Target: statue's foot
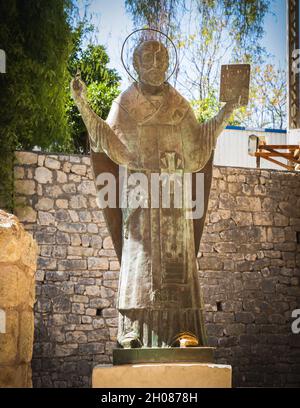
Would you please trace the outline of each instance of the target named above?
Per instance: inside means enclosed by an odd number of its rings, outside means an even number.
[[[199,345],[199,343],[198,338],[192,333],[190,332],[182,332],[177,335],[174,338],[171,344],[172,347],[194,347]]]
[[[142,343],[136,333],[131,332],[127,334],[118,339],[119,344],[124,348],[138,348],[142,347]]]

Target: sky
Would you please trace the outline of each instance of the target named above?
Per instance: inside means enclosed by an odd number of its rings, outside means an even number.
[[[120,56],[122,44],[124,40],[133,30],[133,26],[131,16],[125,12],[124,0],[91,0],[89,11],[93,14],[93,22],[98,31],[97,36],[98,42],[106,46],[107,52],[110,58],[110,67],[117,69],[123,79],[121,85],[123,91],[129,84],[126,73],[121,62]],[[268,53],[272,54],[275,58],[271,61],[284,69],[286,62],[286,0],[273,0],[271,11],[265,18],[264,27],[265,33],[261,43],[266,49]]]

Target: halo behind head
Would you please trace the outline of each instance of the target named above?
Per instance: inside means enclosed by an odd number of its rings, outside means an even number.
[[[147,28],[143,28],[141,29],[137,29],[127,36],[123,43],[121,53],[121,60],[124,67],[129,76],[137,83],[137,79],[129,72],[129,70],[124,62],[124,57],[123,59],[125,45],[131,36],[138,32],[143,32],[147,31],[154,32],[154,34],[159,34],[163,35],[166,39],[172,46],[174,50],[175,58],[175,63],[173,68],[170,74],[166,79],[165,81],[167,82],[171,76],[172,76],[176,69],[178,64],[178,57],[176,48],[174,43],[167,35],[160,31],[155,29]],[[169,60],[169,53],[167,47],[161,42],[156,39],[152,39],[148,38],[144,39],[135,47],[133,55],[133,63],[135,71],[136,69],[136,56],[141,46],[142,46],[146,43],[150,43],[153,42],[158,43],[166,50]]]

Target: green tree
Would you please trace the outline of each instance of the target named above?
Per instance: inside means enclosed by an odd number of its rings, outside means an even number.
[[[217,100],[220,75],[220,67],[222,63],[251,63],[250,99],[247,108],[243,107],[236,111],[229,121],[230,125],[240,125],[256,127],[276,127],[283,128],[286,124],[286,88],[285,71],[264,63],[266,52],[260,45],[260,40],[264,32],[263,28],[264,18],[269,11],[272,0],[192,0],[188,1],[166,0],[125,0],[127,10],[131,15],[136,26],[143,25],[161,30],[172,36],[178,51],[179,67],[171,80],[185,95],[191,103],[200,122],[210,118],[216,113],[220,106]]]
[[[195,113],[197,120],[202,123],[214,117],[218,112],[221,107],[221,104],[218,99],[215,91],[211,90],[208,95],[208,96],[202,99],[198,100],[191,100],[191,105]],[[245,112],[246,108],[243,107],[238,110],[238,113],[234,113],[229,119],[228,124],[230,125],[239,126],[243,124],[243,122],[247,116],[247,113]]]
[[[250,86],[249,105],[240,109],[235,112],[233,118],[243,126],[249,126],[257,128],[275,128],[282,129],[286,128],[286,115],[287,93],[286,71],[275,67],[271,64],[265,64],[252,66],[252,76]]]
[[[199,122],[202,123],[212,118],[218,111],[220,107],[220,103],[219,103],[215,93],[214,91],[211,91],[206,98],[205,98],[198,100],[193,100],[191,101],[191,105]]]
[[[29,0],[25,2],[20,0],[14,0],[0,3],[0,44],[7,54],[7,73],[0,76],[1,86],[1,134],[13,133],[18,147],[29,150],[37,144],[43,148],[48,147],[52,144],[64,144],[67,133],[67,124],[64,109],[66,100],[65,83],[68,73],[67,69],[68,59],[72,46],[72,24],[73,2],[66,0],[54,0],[50,2],[46,0]]]
[[[7,208],[12,208],[12,173],[11,164],[13,160],[13,152],[16,148],[31,149],[36,145],[46,148],[66,145],[69,143],[65,107],[66,100],[65,85],[66,79],[69,75],[67,69],[68,57],[72,47],[72,21],[74,10],[74,3],[69,0],[54,0],[50,2],[46,0],[12,0],[0,2],[0,48],[6,52],[7,60],[7,73],[0,75],[0,116],[1,120],[0,133],[0,167],[1,179],[0,183],[1,205]]]
[[[81,76],[87,87],[87,94],[89,102],[92,108],[102,119],[106,119],[110,109],[112,101],[117,97],[120,92],[119,87],[121,78],[114,69],[108,68],[109,58],[103,46],[90,44],[84,49],[77,44],[77,50],[75,49],[69,61],[69,70],[73,77],[79,69]],[[73,142],[75,151],[79,153],[87,153],[89,150],[88,140],[86,128],[82,120],[79,112],[73,100],[72,100],[69,92],[69,97],[66,108],[71,137]]]
[[[144,25],[149,27],[158,29],[162,31],[166,34],[173,34],[178,26],[178,16],[180,8],[185,8],[185,0],[125,0],[125,5],[128,12],[132,15],[135,26],[140,27]]]
[[[83,19],[79,18],[77,0],[26,0],[12,0],[8,2],[0,1],[0,48],[7,53],[7,74],[0,74],[0,185],[0,207],[13,210],[13,180],[12,167],[15,149],[30,150],[36,146],[46,151],[67,152],[87,152],[85,129],[78,111],[70,97],[69,83],[79,66],[82,76],[88,85],[88,97],[93,108],[101,117],[106,118],[112,100],[118,93],[119,75],[107,67],[109,60],[104,48],[98,45],[90,45],[84,48],[84,44],[92,40],[87,36],[94,33],[94,28],[87,23],[87,9]]]
[[[188,1],[184,0],[125,0],[126,9],[132,15],[134,24],[138,27],[145,25],[149,27],[158,29],[168,34],[176,37],[182,30],[182,17],[188,13],[195,20],[211,22],[211,16],[217,16],[222,10],[222,21],[226,21],[228,31],[232,33],[237,49],[247,52],[260,52],[259,40],[263,34],[263,24],[264,18],[270,7],[272,0],[192,0]],[[220,20],[216,20],[215,28],[219,27]]]

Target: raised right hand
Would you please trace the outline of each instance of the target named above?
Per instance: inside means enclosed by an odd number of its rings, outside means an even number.
[[[85,84],[81,79],[81,78],[76,76],[74,79],[72,79],[70,86],[73,99],[76,99],[81,98],[86,99],[87,88]]]

